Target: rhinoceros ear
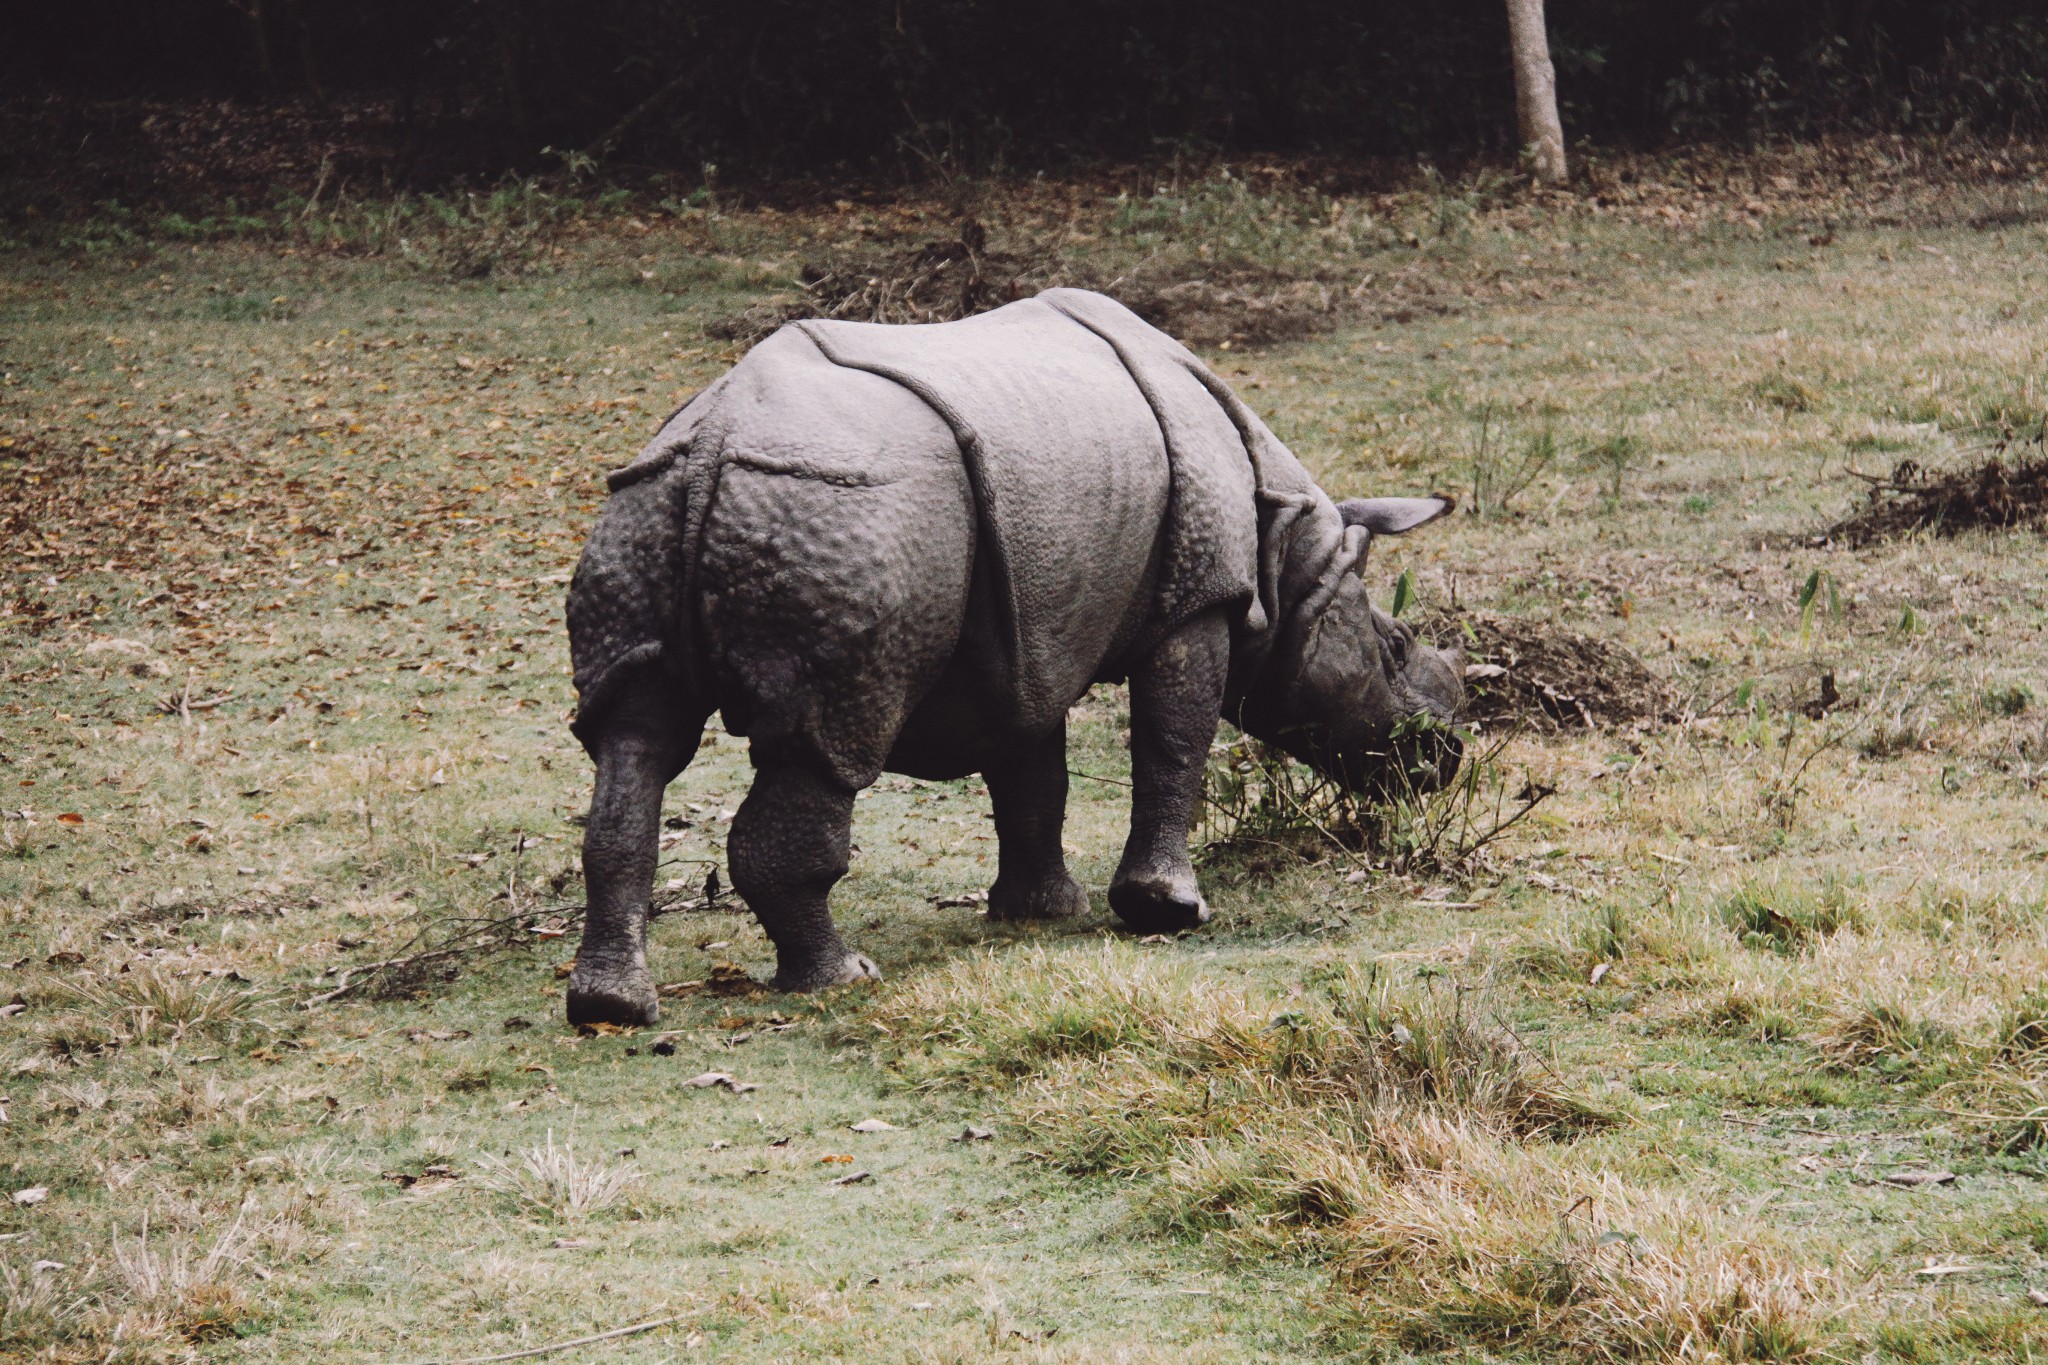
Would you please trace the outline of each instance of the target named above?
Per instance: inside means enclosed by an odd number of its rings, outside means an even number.
[[[1420,498],[1398,497],[1347,500],[1336,504],[1344,524],[1362,526],[1375,535],[1397,535],[1430,522],[1454,510],[1456,500],[1446,494]]]

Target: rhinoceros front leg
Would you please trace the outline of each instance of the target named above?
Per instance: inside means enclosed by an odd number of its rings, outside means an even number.
[[[771,984],[783,991],[807,991],[881,975],[871,960],[850,950],[836,931],[828,907],[829,892],[848,869],[854,795],[799,760],[764,759],[756,748],[756,779],[734,818],[728,844],[728,862],[733,884],[778,950],[778,969]]]
[[[646,921],[658,854],[660,814],[664,790],[694,754],[703,720],[689,725],[651,691],[626,696],[608,715],[602,731],[588,744],[597,768],[595,791],[585,829],[583,858],[588,904],[584,928],[566,994],[569,1023],[652,1024],[658,1016],[657,992],[646,963]]]
[[[993,921],[1056,918],[1087,910],[1088,894],[1068,873],[1061,842],[1068,785],[1065,718],[1045,735],[1024,738],[984,765],[999,844],[998,876],[989,891],[988,915]]]
[[[1143,932],[1171,932],[1205,922],[1211,914],[1199,891],[1187,844],[1209,749],[1219,722],[1229,663],[1229,626],[1221,613],[1210,613],[1187,622],[1164,641],[1131,674],[1132,827],[1121,862],[1108,894],[1111,907],[1130,928]]]

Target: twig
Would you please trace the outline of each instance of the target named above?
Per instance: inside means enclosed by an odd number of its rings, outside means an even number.
[[[364,964],[354,964],[340,970],[341,983],[334,989],[309,998],[301,1003],[301,1008],[309,1009],[336,999],[349,992],[353,986],[361,984],[350,979],[358,973],[372,973],[406,961],[406,958],[395,958]]]
[[[1804,1135],[1836,1139],[1844,1139],[1853,1135],[1792,1125],[1785,1125],[1783,1130]],[[1754,1120],[1723,1112],[1719,1116],[1722,1120],[1739,1125],[1760,1129],[1779,1126],[1767,1120]]]
[[[2023,1122],[2048,1124],[2048,1111],[2044,1111],[2025,1114],[1996,1114],[1950,1109],[1931,1105],[1935,1112],[1951,1116],[1981,1121],[2002,1122]]]
[[[642,1333],[694,1318],[694,1312],[669,1316],[547,1345],[499,1354],[418,1362],[418,1365],[490,1365],[494,1363],[529,1358]]]
[[[381,976],[416,974],[433,967],[475,955],[484,956],[522,946],[519,936],[538,916],[560,917],[564,933],[579,926],[588,908],[581,904],[523,909],[498,917],[437,918],[422,923],[398,955],[382,960],[328,969],[342,978],[334,988],[299,1002],[302,1009],[312,1009],[352,994]],[[733,894],[730,888],[721,888],[717,896],[651,902],[647,910],[649,920],[670,914],[717,910],[728,904]]]
[[[400,954],[380,961],[328,969],[343,978],[335,988],[301,1002],[301,1008],[310,1009],[354,993],[381,975],[413,973],[474,954],[485,955],[520,945],[516,936],[534,916],[551,912],[528,909],[493,918],[438,918],[421,924]],[[558,907],[552,912],[565,918],[565,931],[583,916],[585,906]],[[449,931],[437,940],[429,937],[442,928]]]
[[[699,69],[692,68],[675,77],[629,111],[586,148],[584,154],[594,160],[604,158],[627,133],[698,77]]]

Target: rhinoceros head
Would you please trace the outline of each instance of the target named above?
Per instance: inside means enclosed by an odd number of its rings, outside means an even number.
[[[1432,789],[1452,777],[1463,749],[1453,728],[1464,706],[1463,660],[1455,650],[1440,650],[1417,638],[1413,630],[1374,606],[1359,574],[1345,569],[1309,618],[1297,621],[1291,645],[1245,701],[1244,728],[1354,790],[1381,793]],[[1369,536],[1399,534],[1441,516],[1455,505],[1450,498],[1355,499],[1337,505],[1345,526],[1364,527]]]

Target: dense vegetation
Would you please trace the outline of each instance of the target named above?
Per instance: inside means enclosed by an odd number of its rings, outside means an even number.
[[[589,149],[674,168],[711,161],[742,175],[836,167],[1037,164],[1095,155],[1152,158],[1180,149],[1385,155],[1503,153],[1514,143],[1505,20],[1499,0],[1404,6],[1289,0],[1260,5],[1142,0],[1021,6],[974,0],[778,0],[743,6],[625,0],[77,0],[18,18],[0,60],[20,112],[51,90],[95,98],[213,97],[348,105],[377,100],[410,146],[403,173],[429,179],[544,165],[543,147]],[[1788,6],[1778,0],[1554,0],[1550,16],[1568,136],[1615,142],[1872,131],[2000,133],[2048,127],[2048,24],[2035,0],[1837,0]]]

